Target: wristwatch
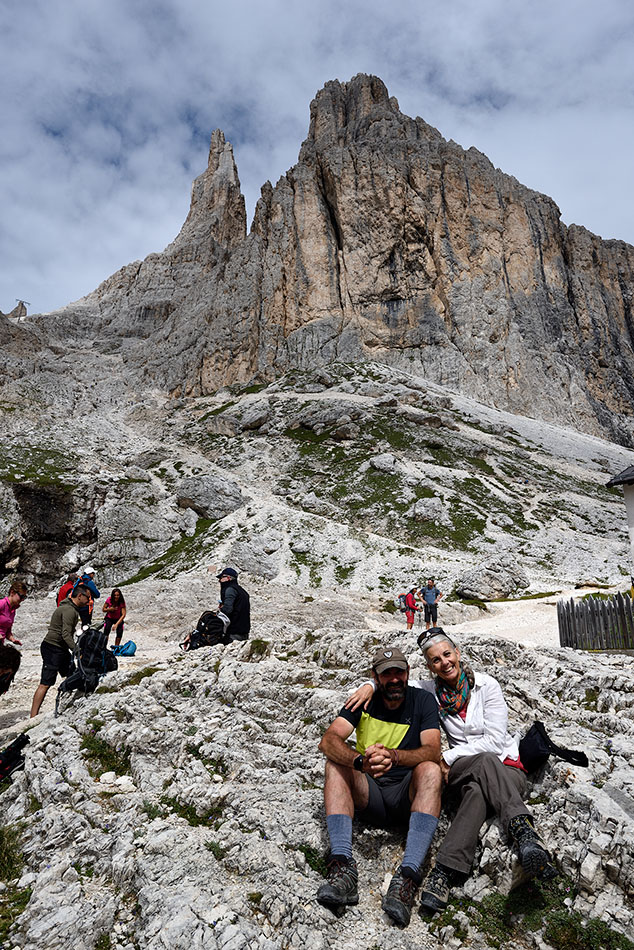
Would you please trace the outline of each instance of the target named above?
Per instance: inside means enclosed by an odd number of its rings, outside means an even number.
[[[358,771],[363,772],[364,755],[360,754],[353,760],[353,765],[354,769]]]

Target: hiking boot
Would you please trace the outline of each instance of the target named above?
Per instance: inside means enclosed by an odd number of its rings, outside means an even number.
[[[521,865],[524,871],[532,876],[538,875],[547,880],[553,877],[556,872],[552,864],[550,855],[535,829],[528,815],[519,815],[510,820],[508,826],[508,833],[517,845]]]
[[[317,893],[318,902],[333,909],[342,908],[348,905],[358,905],[358,872],[355,860],[341,855],[330,854],[327,861],[327,883],[322,884]]]
[[[411,909],[414,903],[416,892],[420,883],[420,876],[414,876],[414,872],[410,868],[405,869],[401,866],[397,870],[391,880],[387,893],[382,900],[382,907],[388,916],[398,924],[405,927],[409,924],[411,916]]]
[[[433,914],[446,908],[449,898],[451,884],[450,877],[446,870],[437,865],[430,873],[425,883],[421,899],[420,912],[426,914]]]

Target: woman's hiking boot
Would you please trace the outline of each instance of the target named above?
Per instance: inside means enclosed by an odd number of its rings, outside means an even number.
[[[423,892],[421,898],[420,913],[427,915],[431,915],[446,908],[448,902],[452,882],[450,872],[438,864],[431,871],[424,885]]]
[[[514,817],[509,821],[508,828],[509,835],[517,845],[521,865],[524,871],[532,876],[537,875],[545,880],[552,878],[556,873],[549,853],[533,825],[529,815],[520,815]]]
[[[358,904],[358,874],[357,865],[354,859],[339,855],[329,854],[327,861],[327,882],[320,887],[317,893],[318,902],[333,909],[342,908],[346,906]]]
[[[392,878],[386,894],[382,900],[382,907],[386,914],[399,925],[406,927],[410,921],[412,908],[420,882],[420,875],[416,875],[411,869],[400,866]]]

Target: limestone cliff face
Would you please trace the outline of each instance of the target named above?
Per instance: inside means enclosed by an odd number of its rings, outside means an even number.
[[[630,444],[634,443],[634,370],[632,300],[634,285],[634,248],[622,242],[604,241],[578,226],[564,227],[556,203],[498,170],[474,147],[466,151],[418,118],[405,117],[378,78],[359,75],[347,83],[328,82],[312,103],[309,133],[295,166],[274,186],[264,185],[250,234],[246,237],[244,207],[231,149],[220,132],[213,133],[208,170],[194,183],[191,210],[179,236],[164,252],[122,270],[80,304],[100,308],[102,333],[123,337],[127,362],[175,393],[211,392],[224,384],[336,360],[378,359],[405,368],[423,368],[428,378],[497,407],[564,423]]]

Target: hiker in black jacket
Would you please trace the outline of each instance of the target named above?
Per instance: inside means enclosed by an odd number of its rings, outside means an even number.
[[[232,568],[225,568],[217,576],[220,582],[221,591],[220,595],[221,609],[224,614],[230,618],[230,623],[228,633],[230,641],[247,640],[250,629],[250,601],[248,593],[238,584],[237,579],[238,575],[236,570]]]

